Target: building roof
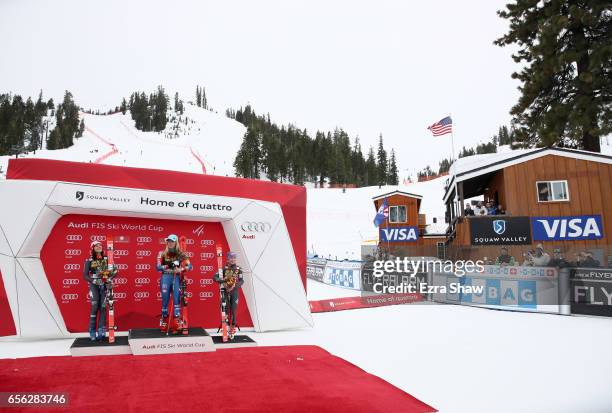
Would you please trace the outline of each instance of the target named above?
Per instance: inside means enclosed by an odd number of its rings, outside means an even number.
[[[444,202],[446,202],[453,190],[456,183],[470,179],[502,169],[506,167],[518,164],[549,155],[553,155],[602,163],[612,164],[612,156],[600,153],[591,152],[564,148],[535,148],[533,149],[514,150],[497,153],[476,155],[458,159],[452,165],[450,169],[450,180],[443,197]]]
[[[394,195],[400,195],[408,197],[417,198],[415,199],[421,200],[423,197],[421,195],[409,193],[407,192],[397,190],[385,194],[373,197],[373,201],[375,201]]]

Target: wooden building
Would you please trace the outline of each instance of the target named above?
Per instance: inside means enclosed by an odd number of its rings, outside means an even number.
[[[522,262],[523,254],[541,244],[546,252],[552,256],[553,250],[559,248],[566,259],[572,261],[576,252],[589,251],[604,266],[612,265],[612,252],[610,245],[612,230],[612,156],[589,152],[559,148],[542,148],[479,156],[474,160],[467,158],[460,159],[452,166],[451,175],[443,199],[446,205],[446,215],[449,222],[447,248],[453,258],[470,259],[494,258],[498,256],[501,245],[506,245],[516,260]],[[523,225],[518,217],[524,217],[523,222],[529,222],[530,238],[526,240],[513,239],[508,242],[485,242],[496,237],[477,237],[472,232],[479,231],[485,221],[479,222],[473,220],[486,220],[497,228],[490,228],[497,233],[503,233],[509,225]],[[464,217],[465,200],[479,196],[503,206],[507,214],[490,217]]]
[[[383,194],[373,198],[375,209],[377,211],[386,198],[388,206],[388,216],[379,227],[379,245],[392,250],[402,249],[401,255],[418,256],[442,256],[444,252],[438,250],[445,247],[446,234],[430,234],[427,229],[426,215],[419,213],[422,199],[421,195],[396,190],[392,192]]]

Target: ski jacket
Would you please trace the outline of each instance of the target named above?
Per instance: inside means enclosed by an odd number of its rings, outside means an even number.
[[[231,283],[230,279],[233,278],[235,279],[235,285],[234,283],[236,289],[240,288],[244,282],[242,269],[238,266],[234,264],[235,265],[225,265],[222,272],[223,274],[223,278],[220,277],[218,273],[215,274],[214,279],[215,282],[229,284]]]
[[[94,278],[102,278],[107,277],[109,280],[115,277],[117,273],[116,267],[111,270],[108,269],[108,258],[104,257],[101,259],[94,259],[90,256],[85,262],[84,266],[83,277],[88,283],[93,283]]]
[[[176,274],[172,271],[176,268],[182,268],[183,271],[192,269],[192,266],[188,258],[185,253],[181,252],[180,254],[169,254],[166,256],[162,250],[158,255],[157,266],[157,270],[163,274],[175,275]]]

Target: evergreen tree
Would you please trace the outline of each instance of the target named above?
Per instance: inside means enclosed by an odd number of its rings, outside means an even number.
[[[387,180],[387,184],[392,185],[398,185],[399,183],[399,179],[398,168],[396,163],[396,159],[394,150],[392,148],[391,154],[391,158],[389,164],[389,170],[387,176],[388,176]]]
[[[202,106],[203,108],[208,110],[209,109],[206,94],[205,89],[206,88],[202,87],[201,96],[202,102]]]
[[[120,106],[120,110],[123,115],[125,115],[127,111],[127,103],[125,98],[123,98]]]
[[[377,179],[377,183],[379,186],[384,185],[387,181],[387,169],[388,171],[387,154],[383,145],[383,138],[381,133],[379,139],[378,149],[377,156],[377,170],[378,174]]]
[[[441,174],[449,171],[451,163],[450,159],[445,158],[439,163],[439,167],[438,174]]]
[[[600,152],[600,137],[612,132],[612,61],[610,47],[612,43],[612,15],[609,1],[595,0],[583,0],[579,2],[567,0],[515,0],[497,14],[510,22],[510,31],[494,43],[500,46],[517,44],[520,50],[512,56],[515,62],[524,64],[524,68],[511,76],[523,82],[520,88],[522,93],[517,104],[512,108],[511,113],[518,128],[516,137],[528,146],[574,145],[589,151]]]
[[[196,105],[199,107],[201,107],[201,94],[199,86],[196,86]]]
[[[260,179],[260,174],[261,153],[260,144],[260,140],[258,132],[252,128],[248,128],[236,157],[233,165],[237,175],[246,178],[251,178]]]
[[[370,147],[367,158],[366,163],[366,167],[365,186],[375,186],[378,182],[378,170],[375,156],[374,151],[372,147]]]

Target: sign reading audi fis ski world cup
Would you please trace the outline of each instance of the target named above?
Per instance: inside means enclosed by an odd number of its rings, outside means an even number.
[[[492,216],[490,217],[472,217],[468,219],[470,224],[471,242],[472,245],[526,245],[531,243],[531,237],[529,217],[516,217]]]
[[[582,215],[580,216],[536,217],[532,218],[533,234],[534,240],[540,240],[544,241],[553,240],[591,240],[603,238],[603,229],[602,220],[600,215]]]

